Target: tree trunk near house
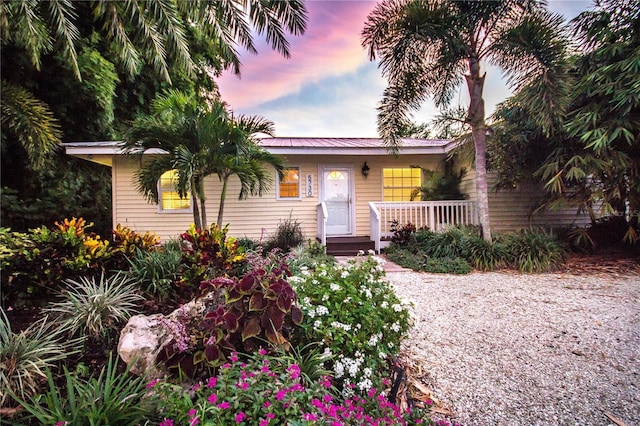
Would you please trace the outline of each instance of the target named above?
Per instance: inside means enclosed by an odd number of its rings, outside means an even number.
[[[484,98],[483,100],[484,75],[480,76],[480,65],[477,57],[472,55],[469,62],[470,75],[465,76],[468,88],[470,99],[470,104],[468,116],[468,120],[471,127],[475,150],[475,174],[480,231],[481,237],[488,242],[492,242],[488,201],[488,189],[486,163],[486,126],[484,121],[485,115]]]
[[[196,228],[200,230],[203,229],[202,226],[199,209],[197,196],[192,192],[191,196],[192,200],[193,212],[194,223]]]
[[[219,211],[218,210],[217,224],[219,228],[222,228],[222,224],[224,211],[224,206],[226,197],[227,187],[229,176],[224,176],[222,180],[223,180],[223,184],[220,198]]]

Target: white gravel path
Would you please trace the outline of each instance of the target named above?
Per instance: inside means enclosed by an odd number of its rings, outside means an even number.
[[[404,346],[405,355],[422,366],[426,373],[422,380],[442,403],[454,413],[453,419],[465,425],[615,425],[605,412],[629,426],[640,426],[640,277],[628,275],[581,276],[562,274],[544,274],[476,273],[461,276],[407,272],[389,272],[386,277],[396,287],[398,294],[412,301],[416,317],[416,324]]]

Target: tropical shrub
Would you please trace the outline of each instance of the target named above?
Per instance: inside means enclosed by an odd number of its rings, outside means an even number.
[[[407,304],[399,300],[393,289],[384,279],[384,270],[378,259],[370,255],[351,260],[345,265],[321,265],[314,271],[302,270],[300,275],[290,279],[300,299],[304,315],[298,338],[300,342],[322,342],[328,354],[334,355],[330,366],[336,378],[348,391],[353,384],[357,391],[365,392],[370,388],[377,386],[381,376],[388,369],[389,363],[400,351],[399,344],[406,335],[411,325],[410,313]]]
[[[66,330],[48,320],[48,317],[44,317],[37,321],[21,332],[14,333],[4,310],[0,309],[0,406],[3,407],[13,404],[17,398],[28,399],[39,392],[43,381],[46,377],[45,370],[55,365],[55,363],[77,352],[79,348],[79,341],[66,339]]]
[[[97,339],[109,336],[118,331],[118,326],[125,322],[136,313],[140,303],[144,298],[138,294],[135,283],[123,272],[119,272],[107,279],[103,272],[98,279],[94,277],[82,277],[78,280],[67,279],[65,283],[67,288],[62,293],[62,300],[51,303],[44,311],[57,316],[63,327],[75,335]]]
[[[332,390],[331,378],[325,375],[317,381],[307,383],[302,380],[300,366],[284,358],[267,356],[265,350],[261,350],[247,362],[241,361],[235,353],[219,370],[218,374],[201,383],[196,384],[190,391],[194,393],[194,398],[188,397],[181,387],[158,381],[150,382],[162,402],[158,405],[164,407],[162,426],[177,425],[211,424],[219,425],[242,424],[264,426],[271,424],[288,425],[338,424],[359,425],[383,424],[400,425],[420,424],[424,422],[419,411],[403,414],[398,407],[390,403],[383,394],[372,388],[367,390],[366,397],[353,396],[341,401]]]
[[[543,272],[556,269],[565,261],[566,255],[566,249],[559,243],[554,234],[543,231],[545,230],[527,229],[516,233],[512,233],[504,234],[501,238],[506,250],[509,264],[515,268],[522,272]]]
[[[394,243],[400,245],[404,245],[409,243],[413,237],[416,231],[416,227],[413,223],[408,223],[404,225],[400,225],[398,221],[394,219],[391,223],[390,229],[393,233],[391,240]]]
[[[136,285],[145,295],[160,301],[165,301],[175,289],[175,283],[179,280],[182,267],[182,252],[178,243],[168,243],[163,246],[155,249],[146,251],[137,247],[134,255],[128,259],[129,265],[129,269],[128,274],[136,284]]]
[[[160,239],[157,235],[148,231],[143,234],[138,233],[125,226],[118,224],[112,233],[113,241],[113,245],[112,252],[113,258],[109,269],[118,270],[125,270],[128,266],[128,259],[131,259],[138,251],[149,252],[159,247]]]
[[[459,258],[430,258],[421,253],[414,253],[408,250],[400,248],[395,249],[387,252],[387,257],[393,262],[404,267],[410,268],[416,271],[422,271],[432,273],[443,273],[466,274],[472,271],[471,267],[465,259]]]
[[[202,281],[200,288],[204,295],[210,291],[213,297],[205,297],[207,308],[202,319],[184,327],[182,335],[175,336],[163,349],[158,358],[170,368],[179,368],[182,373],[191,376],[203,368],[219,366],[224,363],[231,352],[236,351],[250,352],[267,343],[275,346],[287,345],[294,325],[300,325],[302,318],[302,312],[296,304],[297,296],[288,281],[289,271],[285,260],[278,260],[273,256],[252,263],[249,271],[240,279],[236,278],[220,277]]]
[[[301,225],[296,219],[290,217],[279,222],[276,232],[265,244],[264,250],[267,252],[278,249],[287,254],[292,249],[304,243],[305,240]]]
[[[184,289],[190,289],[195,292],[202,281],[220,276],[227,276],[233,274],[235,270],[243,266],[245,255],[244,251],[235,238],[228,236],[228,225],[220,229],[216,224],[212,224],[209,229],[199,230],[193,225],[179,237],[183,253],[183,269],[178,285]]]
[[[48,368],[46,373],[48,388],[44,393],[30,399],[24,398],[17,399],[24,409],[24,414],[18,419],[17,424],[66,425],[139,425],[156,408],[143,398],[147,391],[145,379],[119,372],[117,368],[117,358],[110,357],[106,365],[97,376],[91,376],[87,381],[64,368],[64,385],[60,386],[54,379],[52,372]]]

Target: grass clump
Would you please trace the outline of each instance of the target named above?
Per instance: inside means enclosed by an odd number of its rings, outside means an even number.
[[[0,309],[0,407],[9,406],[14,402],[16,398],[28,399],[40,391],[42,382],[46,379],[46,369],[54,366],[58,362],[79,351],[79,340],[66,340],[66,329],[58,327],[46,317],[40,319],[21,332],[16,333],[12,331],[11,326],[4,310]]]

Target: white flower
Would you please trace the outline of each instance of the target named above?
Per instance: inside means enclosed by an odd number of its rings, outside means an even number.
[[[320,320],[315,320],[313,326],[316,329],[320,328],[322,324]]]
[[[364,254],[365,254],[363,250],[359,250],[357,254],[357,256],[364,256]]]
[[[370,249],[368,250],[368,254],[374,256],[376,254],[374,250]]]
[[[400,331],[400,326],[398,322],[394,322],[390,327],[392,331],[396,332]]]
[[[401,312],[403,308],[402,307],[400,304],[394,304],[393,303],[392,308],[395,312]]]
[[[367,367],[363,369],[363,373],[364,377],[371,377],[372,373],[372,372],[371,368]]]
[[[321,316],[323,315],[327,315],[329,312],[328,308],[322,305],[318,305],[316,308],[316,311],[317,315]]]
[[[341,286],[337,284],[333,283],[331,283],[330,286],[330,290],[336,292],[340,290],[341,290]]]
[[[379,355],[379,358],[384,360],[385,359],[387,358],[387,354],[384,352],[379,352],[378,357]]]
[[[307,311],[307,315],[311,318],[314,318],[316,313],[314,309],[315,308],[311,308]]]
[[[348,277],[349,276],[349,272],[345,270],[343,270],[340,275],[343,279]]]
[[[327,272],[324,268],[319,274],[321,277],[325,277],[327,276]]]
[[[361,391],[366,391],[372,388],[373,385],[370,379],[365,379],[361,381],[360,381],[357,386]]]
[[[325,302],[329,300],[329,296],[328,294],[324,294],[321,299],[322,302]]]
[[[344,365],[339,360],[334,363],[334,367],[335,377],[337,378],[341,378],[344,374]]]
[[[380,306],[381,308],[385,309],[389,306],[387,301],[383,301]]]

